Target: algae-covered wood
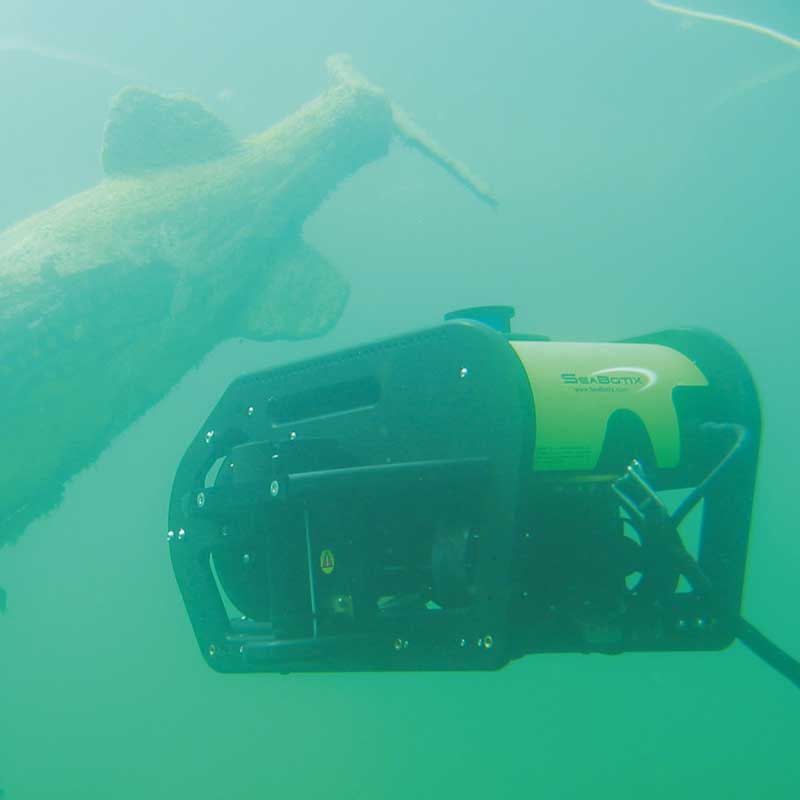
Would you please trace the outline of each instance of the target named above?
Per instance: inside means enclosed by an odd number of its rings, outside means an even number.
[[[338,320],[348,295],[347,284],[325,258],[302,240],[303,222],[344,178],[385,154],[395,134],[430,157],[491,205],[495,198],[468,171],[428,140],[381,91],[356,74],[344,58],[330,64],[337,79],[330,89],[284,121],[245,142],[230,142],[224,128],[184,99],[162,102],[143,92],[121,94],[112,108],[103,152],[108,174],[100,184],[0,233],[0,407],[8,445],[0,465],[0,543],[16,536],[30,520],[58,502],[65,480],[96,458],[111,439],[164,395],[195,364],[218,343],[235,335],[263,340],[318,336]],[[166,132],[153,122],[144,134],[134,127],[164,106]],[[184,154],[174,149],[181,136],[201,136],[208,131],[210,146],[194,141]]]

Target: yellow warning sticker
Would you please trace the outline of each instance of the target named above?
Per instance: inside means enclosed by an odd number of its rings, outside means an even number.
[[[321,551],[320,560],[320,567],[323,573],[327,575],[331,574],[334,570],[335,566],[335,561],[333,553],[330,549],[325,549]]]

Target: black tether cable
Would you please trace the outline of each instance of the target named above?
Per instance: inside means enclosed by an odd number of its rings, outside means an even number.
[[[710,487],[720,476],[730,464],[751,440],[751,436],[748,430],[741,425],[733,424],[706,423],[701,428],[708,432],[721,432],[728,431],[736,435],[735,441],[723,458],[700,484],[688,495],[671,516],[671,521],[677,529],[689,513],[705,495]]]
[[[744,619],[739,617],[736,632],[737,637],[751,652],[786,678],[800,689],[800,661],[796,660],[761,633],[758,629]],[[739,453],[743,452],[751,442],[751,436],[748,430],[742,426],[731,424],[706,424],[705,429],[711,431],[723,431],[728,430],[735,434],[735,442],[722,460],[703,482],[690,494],[673,514],[671,518],[676,527],[681,523],[714,482]]]
[[[737,629],[737,638],[758,657],[793,683],[796,687],[800,689],[800,661],[795,659],[772,642],[746,620],[739,618]]]
[[[729,432],[735,435],[734,442],[722,459],[703,481],[690,493],[673,513],[660,520],[657,513],[650,532],[680,573],[687,579],[694,590],[704,594],[713,594],[713,588],[709,580],[695,560],[684,547],[677,528],[705,495],[711,486],[739,455],[745,452],[752,439],[749,431],[741,425],[731,424],[707,423],[702,427],[706,432]],[[800,689],[800,662],[772,642],[750,623],[739,616],[736,625],[736,636],[749,650]],[[648,516],[640,512],[641,519],[638,523],[631,519],[623,520],[634,527],[642,541],[647,540],[642,531]],[[639,482],[655,499],[655,494],[641,474],[637,473]],[[625,494],[618,491],[619,496],[625,501],[632,502]]]

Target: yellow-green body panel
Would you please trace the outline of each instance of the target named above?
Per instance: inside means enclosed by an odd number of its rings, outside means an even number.
[[[519,341],[509,342],[524,366],[533,394],[536,416],[534,467],[537,471],[582,471],[595,469],[602,451],[609,419],[617,410],[630,410],[641,419],[650,437],[659,468],[674,468],[680,463],[680,433],[678,416],[673,400],[673,389],[679,386],[707,386],[708,382],[697,366],[680,352],[661,345],[632,343],[594,343]]]

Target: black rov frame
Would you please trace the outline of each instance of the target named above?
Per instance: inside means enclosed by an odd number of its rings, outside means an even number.
[[[463,311],[436,328],[240,378],[229,387],[180,462],[171,497],[168,534],[173,567],[202,655],[220,672],[460,669],[496,669],[528,653],[716,650],[738,638],[800,686],[798,664],[741,619],[740,612],[760,434],[760,412],[755,388],[744,362],[727,343],[706,331],[669,330],[628,342],[668,347],[698,365],[709,385],[674,389],[672,398],[680,424],[680,463],[669,470],[659,467],[648,432],[635,415],[620,412],[609,419],[601,454],[593,470],[537,471],[534,463],[537,397],[510,343],[545,338],[509,334],[510,309],[493,307]],[[696,554],[685,547],[679,529],[694,507],[702,506]],[[670,513],[663,499],[666,490],[684,490],[683,501]]]

